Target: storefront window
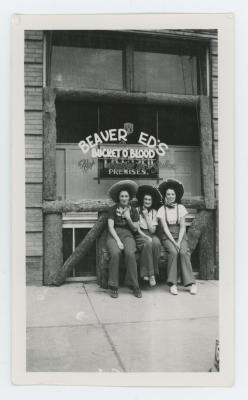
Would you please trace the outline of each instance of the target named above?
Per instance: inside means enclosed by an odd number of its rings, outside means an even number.
[[[185,197],[201,196],[200,163],[199,132],[199,117],[197,108],[173,106],[158,106],[138,105],[93,103],[58,101],[56,105],[57,140],[57,193],[59,199],[68,199],[89,198],[93,199],[106,198],[109,186],[117,179],[134,179],[141,184],[157,184],[159,180],[174,177],[181,180],[185,183]],[[139,163],[132,161],[132,165],[122,165],[123,160],[104,160],[93,158],[90,151],[84,154],[79,148],[78,143],[90,135],[101,131],[124,128],[128,131],[128,142],[118,146],[138,148],[143,146],[137,143],[141,132],[151,135],[168,145],[169,149],[164,156],[160,156],[153,160],[139,160]],[[141,172],[130,174],[125,170],[138,170]],[[109,175],[111,169],[116,170]],[[106,143],[103,147],[111,146]],[[146,173],[142,174],[144,168]]]
[[[160,140],[165,142],[169,145],[198,146],[200,145],[199,138],[200,140],[199,131],[199,111],[197,107],[193,108],[188,107],[172,106],[168,106],[164,107],[157,108],[158,122],[158,136]]]
[[[185,185],[185,197],[201,196],[199,123],[199,112],[196,106],[192,107],[180,105],[161,105],[161,98],[156,93],[187,95],[207,94],[206,63],[206,46],[193,41],[169,40],[161,36],[155,38],[128,32],[120,32],[114,36],[111,31],[83,32],[70,31],[63,34],[54,32],[51,41],[50,78],[49,84],[57,88],[69,88],[73,90],[95,89],[92,98],[88,97],[88,101],[76,100],[72,92],[72,97],[57,96],[56,107],[57,151],[56,161],[57,165],[57,199],[74,199],[85,198],[92,199],[107,198],[110,185],[118,179],[135,179],[138,184],[158,184],[163,179],[173,177],[182,180]],[[156,155],[153,159],[131,160],[105,158],[99,159],[90,152],[83,153],[77,143],[96,133],[123,128],[128,132],[126,143],[116,141],[113,145],[126,146],[134,152],[134,148],[142,148],[139,139],[141,131],[168,145],[169,148],[165,155]],[[136,96],[136,92],[154,93],[154,102],[152,106],[147,103],[145,96]],[[123,93],[111,93],[106,90],[125,91],[135,103],[128,103]],[[109,147],[110,143],[98,144],[98,149],[102,146]]]

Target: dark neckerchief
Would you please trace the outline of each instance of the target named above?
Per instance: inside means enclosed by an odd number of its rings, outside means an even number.
[[[123,218],[123,214],[127,208],[128,209],[130,210],[130,215],[131,213],[131,207],[129,203],[129,205],[124,207],[120,206],[120,205],[118,202],[116,205],[116,215],[122,218]]]
[[[165,201],[165,206],[169,208],[175,208],[177,204],[176,202],[170,203],[166,203]]]
[[[148,208],[146,208],[149,214],[150,211],[152,211],[152,221],[153,219],[153,210],[152,206]],[[139,211],[139,214],[142,215],[143,218],[145,218],[142,211],[143,207],[138,207]]]

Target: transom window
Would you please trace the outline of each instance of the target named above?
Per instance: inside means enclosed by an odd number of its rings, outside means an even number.
[[[201,44],[190,42],[185,43],[177,39],[168,42],[166,38],[146,38],[125,32],[114,32],[114,36],[108,31],[96,31],[92,32],[86,31],[77,32],[71,31],[58,35],[55,30],[52,35],[51,58],[51,86],[56,87],[116,90],[123,90],[135,92],[150,92],[192,95],[206,94],[206,84],[205,47]]]

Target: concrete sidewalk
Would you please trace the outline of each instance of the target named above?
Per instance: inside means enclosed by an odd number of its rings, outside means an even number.
[[[111,371],[144,372],[185,372],[207,371],[213,366],[215,341],[218,337],[218,281],[198,281],[198,296],[191,296],[186,288],[180,287],[179,296],[173,296],[168,293],[168,286],[161,284],[152,289],[148,287],[142,289],[143,299],[135,298],[128,288],[120,288],[118,299],[112,299],[106,290],[99,288],[96,283],[69,283],[59,287],[39,287],[31,286],[27,287],[27,371],[53,372],[68,371],[107,372]]]

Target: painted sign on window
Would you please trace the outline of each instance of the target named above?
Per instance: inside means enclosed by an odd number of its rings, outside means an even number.
[[[142,178],[146,179],[150,178],[154,179],[158,178],[159,171],[158,164],[158,156],[155,151],[148,151],[151,149],[141,148],[129,148],[123,147],[125,148],[121,149],[120,148],[119,157],[98,157],[99,173],[99,178],[113,178],[117,177],[124,178]],[[112,150],[108,148],[107,150]]]

